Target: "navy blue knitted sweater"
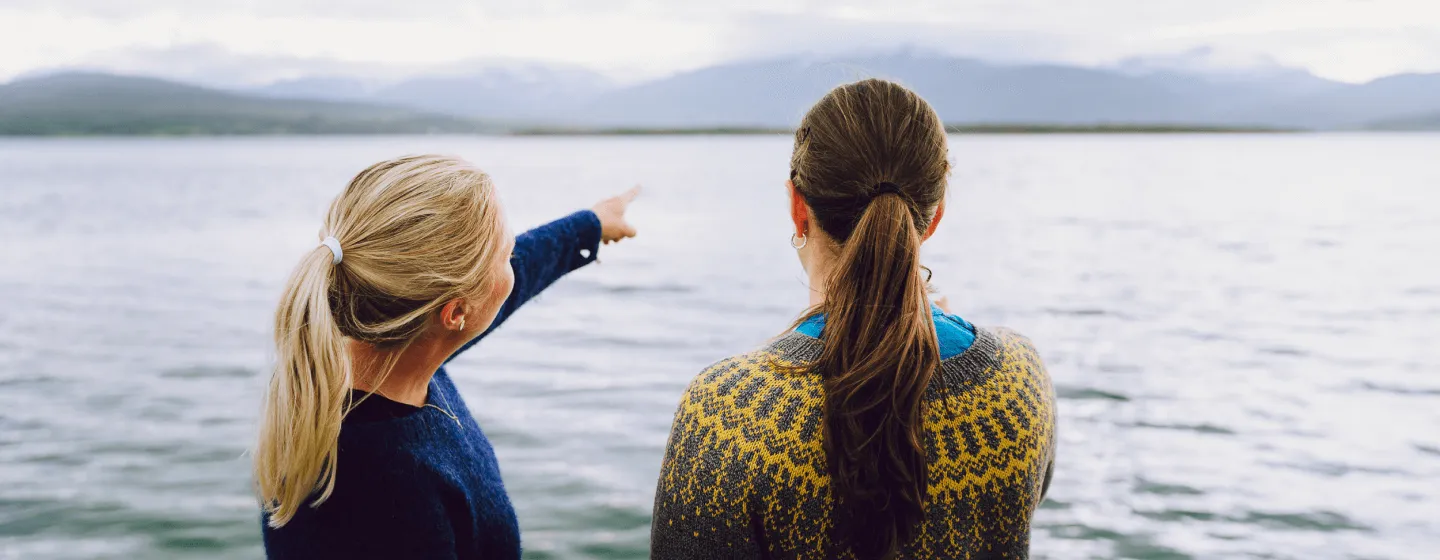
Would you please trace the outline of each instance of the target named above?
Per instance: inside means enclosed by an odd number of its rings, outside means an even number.
[[[430,382],[427,403],[450,409],[459,422],[433,407],[417,408],[373,395],[363,401],[343,420],[334,490],[329,499],[317,508],[302,507],[292,520],[279,530],[262,524],[267,555],[270,559],[385,558],[424,559],[517,559],[521,556],[519,527],[491,446],[442,366]],[[595,260],[601,236],[601,224],[593,212],[582,211],[522,234],[516,240],[512,262],[516,285],[486,335],[528,300],[562,276]],[[482,335],[455,353],[463,352],[480,339]]]

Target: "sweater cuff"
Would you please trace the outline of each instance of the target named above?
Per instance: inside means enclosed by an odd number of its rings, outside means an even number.
[[[560,221],[565,222],[565,227],[574,236],[575,244],[566,261],[568,270],[572,271],[596,261],[602,237],[602,227],[599,217],[590,209],[575,212]]]

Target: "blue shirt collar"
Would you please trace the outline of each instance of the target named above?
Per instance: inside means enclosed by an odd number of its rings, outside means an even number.
[[[976,337],[975,326],[957,315],[946,313],[937,306],[932,304],[931,309],[932,315],[940,345],[940,354],[942,360],[957,356],[969,348],[974,342]],[[800,333],[813,338],[820,338],[825,324],[825,315],[817,314],[808,318],[797,326],[795,330]]]

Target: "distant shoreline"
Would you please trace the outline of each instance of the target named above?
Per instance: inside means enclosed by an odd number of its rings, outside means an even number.
[[[7,131],[0,127],[0,138],[123,138],[274,137],[302,137],[333,136],[350,137],[411,135],[428,136],[525,137],[733,136],[793,136],[794,129],[757,127],[527,127],[495,127],[484,130],[415,130],[410,128],[341,130],[285,129],[218,130],[165,128],[152,130],[142,126],[122,130],[22,132]],[[963,124],[946,126],[947,133],[964,135],[1095,135],[1118,134],[1162,135],[1175,134],[1289,134],[1431,132],[1424,130],[1351,129],[1343,130],[1234,126],[1117,124],[1083,125],[1010,124]]]
[[[1309,130],[1264,127],[1181,125],[1110,124],[1090,125],[1009,124],[956,124],[946,126],[947,132],[954,134],[1173,134],[1194,133],[1217,134],[1258,133],[1290,133],[1313,132]],[[537,127],[508,130],[499,134],[513,136],[642,136],[663,135],[667,136],[684,135],[792,135],[795,130],[784,128],[741,127],[651,128],[635,127],[579,128],[560,127],[552,128]]]
[[[1204,133],[1215,134],[1256,133],[1291,133],[1314,132],[1306,129],[1247,126],[1171,125],[1167,124],[1148,125],[1142,124],[1059,125],[980,124],[971,125],[947,125],[947,132],[964,134],[1148,134]]]

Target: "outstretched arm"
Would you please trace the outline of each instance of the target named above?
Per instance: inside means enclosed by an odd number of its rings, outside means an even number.
[[[599,244],[617,241],[636,235],[636,230],[625,221],[624,213],[629,204],[639,194],[639,187],[635,187],[625,193],[598,203],[593,209],[580,211],[523,233],[516,238],[511,264],[515,280],[511,294],[502,305],[494,320],[484,333],[468,342],[446,360],[452,360],[492,332],[524,304],[565,275],[597,260]]]

